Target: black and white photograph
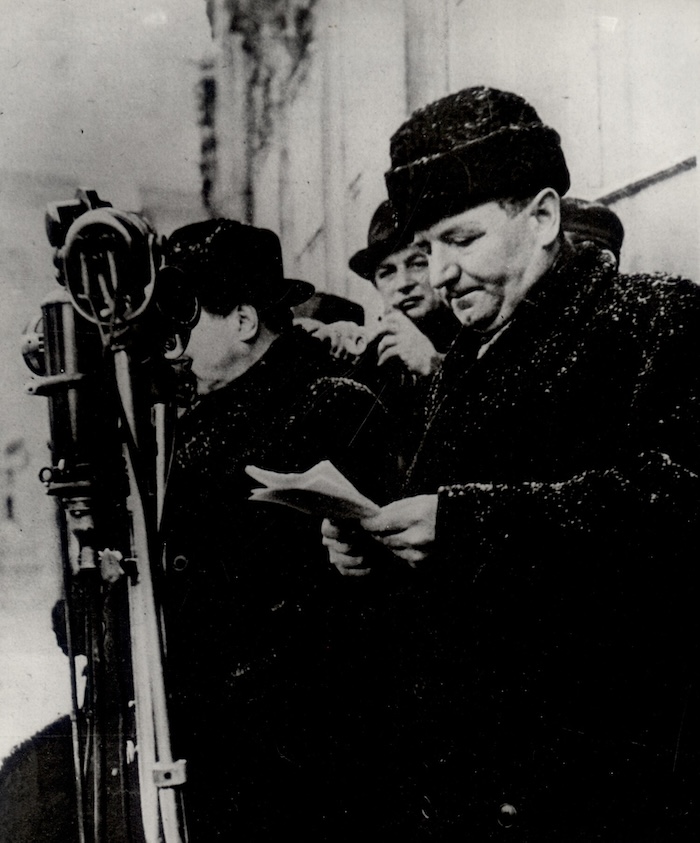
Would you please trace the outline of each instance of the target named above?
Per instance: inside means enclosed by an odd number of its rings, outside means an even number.
[[[697,176],[700,0],[0,0],[0,461],[0,843],[357,843],[358,839],[421,843],[690,843],[700,838],[700,317],[700,229]]]

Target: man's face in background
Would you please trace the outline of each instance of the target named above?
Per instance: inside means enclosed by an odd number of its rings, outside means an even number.
[[[430,285],[428,258],[422,250],[415,246],[410,246],[386,257],[375,270],[374,281],[388,311],[398,310],[414,321],[422,318],[441,304],[440,297]]]

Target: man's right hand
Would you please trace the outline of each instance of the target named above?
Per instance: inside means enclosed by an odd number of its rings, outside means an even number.
[[[371,573],[371,567],[365,562],[365,558],[359,549],[359,531],[346,523],[340,524],[332,522],[328,519],[324,519],[322,525],[322,543],[328,548],[329,560],[343,576],[352,576],[356,577],[365,576]]]
[[[431,341],[409,318],[399,311],[390,311],[384,318],[384,333],[378,345],[378,366],[382,366],[389,360],[395,357],[399,358],[409,370],[419,376],[424,377],[430,375],[439,367],[444,355],[438,353]]]
[[[338,321],[328,324],[306,317],[300,317],[295,320],[295,324],[300,326],[317,339],[327,345],[332,356],[340,359],[351,360],[359,356],[367,349],[367,333],[364,327],[349,321]]]

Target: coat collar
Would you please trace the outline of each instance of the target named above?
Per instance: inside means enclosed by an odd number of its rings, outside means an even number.
[[[518,306],[512,318],[494,334],[485,336],[467,328],[462,328],[433,381],[427,408],[429,419],[435,414],[444,399],[457,382],[468,376],[475,367],[489,366],[500,357],[500,351],[506,352],[513,343],[519,344],[527,336],[541,336],[543,347],[555,332],[553,327],[581,312],[591,300],[590,293],[593,287],[611,283],[616,271],[613,265],[599,249],[588,243],[576,248],[565,241],[553,263],[531,288]],[[541,347],[542,354],[548,349]]]

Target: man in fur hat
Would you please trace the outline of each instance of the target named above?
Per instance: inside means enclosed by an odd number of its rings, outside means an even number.
[[[407,801],[404,839],[472,840],[609,841],[691,840],[697,832],[698,706],[698,640],[694,548],[700,529],[700,289],[689,281],[662,275],[621,276],[594,244],[571,247],[561,233],[560,202],[570,181],[559,137],[519,95],[476,86],[417,110],[393,135],[387,183],[390,198],[428,257],[431,281],[464,326],[438,372],[429,400],[427,426],[402,497],[352,530],[326,521],[323,530],[332,563],[347,576],[372,577],[383,553],[403,561],[415,576],[395,606],[398,627],[404,630],[398,668],[404,696]],[[357,543],[374,540],[375,552]]]
[[[180,420],[164,515],[167,667],[177,753],[188,761],[186,808],[193,840],[277,840],[294,833],[308,840],[342,840],[355,833],[373,798],[370,792],[357,810],[348,803],[350,788],[336,786],[345,775],[370,787],[373,724],[370,694],[361,694],[364,681],[377,688],[383,668],[377,647],[363,649],[371,618],[365,590],[361,618],[336,586],[318,540],[319,520],[287,508],[248,500],[255,482],[244,471],[249,464],[275,471],[303,471],[328,458],[370,497],[382,499],[381,477],[394,474],[390,433],[375,397],[366,387],[337,375],[333,360],[308,334],[292,325],[292,308],[314,293],[309,283],[284,277],[279,239],[273,232],[227,220],[210,220],[181,227],[167,240],[163,273],[182,274],[196,291],[202,310],[185,350],[197,379],[199,398]],[[350,631],[357,656],[343,645]]]

